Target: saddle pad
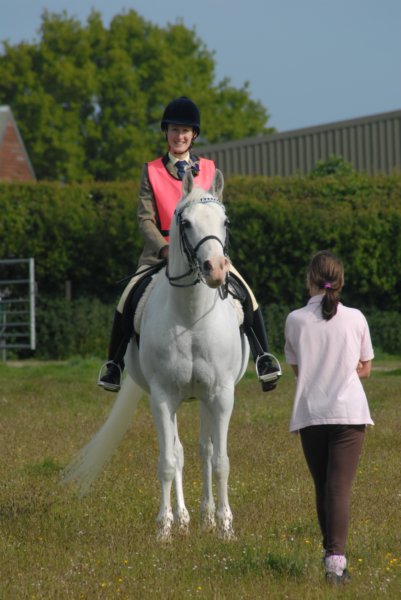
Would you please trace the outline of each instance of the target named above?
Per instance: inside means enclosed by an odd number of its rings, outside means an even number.
[[[244,320],[244,315],[243,308],[241,302],[237,299],[232,298],[232,296],[228,296],[228,301],[233,305],[238,320],[238,324],[239,326],[243,324]]]
[[[151,292],[152,292],[155,282],[155,277],[158,273],[152,276],[152,280],[150,282],[147,286],[143,294],[139,300],[137,306],[135,310],[134,319],[134,330],[137,335],[141,334],[140,333],[141,324],[144,308]]]

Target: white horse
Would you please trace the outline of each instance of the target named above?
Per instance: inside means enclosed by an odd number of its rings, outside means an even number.
[[[106,422],[66,471],[65,481],[76,480],[82,493],[86,492],[124,435],[143,390],[149,393],[150,405],[157,430],[160,450],[158,472],[161,488],[161,504],[157,518],[159,539],[170,540],[174,523],[181,531],[187,532],[190,518],[184,501],[182,478],[184,455],[178,434],[176,413],[182,402],[195,397],[201,401],[200,451],[203,468],[203,490],[201,504],[201,519],[204,530],[213,530],[217,524],[219,535],[225,539],[233,538],[232,515],[228,499],[229,459],[227,453],[228,429],[234,403],[234,388],[244,373],[249,359],[249,346],[239,328],[239,313],[233,302],[223,292],[230,264],[227,254],[227,220],[224,207],[220,200],[223,188],[223,176],[217,169],[211,189],[207,191],[195,187],[191,172],[186,174],[183,183],[183,196],[176,209],[171,226],[168,267],[157,275],[142,315],[139,348],[132,339],[125,358],[127,373],[116,401]],[[175,483],[176,509],[173,514],[171,503],[171,488]],[[212,487],[213,474],[215,478],[218,504],[216,513]]]

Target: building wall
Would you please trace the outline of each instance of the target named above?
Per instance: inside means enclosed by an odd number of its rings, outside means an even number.
[[[0,141],[0,181],[31,181],[35,180],[35,176],[12,118],[8,118],[2,137]]]
[[[311,171],[318,161],[327,159],[332,155],[340,155],[358,171],[363,171],[370,174],[389,173],[401,168],[401,110],[366,117],[280,133],[237,141],[200,147],[196,150],[200,155],[213,159],[226,176],[233,175],[250,175],[287,176],[297,174],[305,174]]]

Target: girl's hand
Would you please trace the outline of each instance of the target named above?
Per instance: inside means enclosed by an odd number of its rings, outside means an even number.
[[[371,370],[371,360],[367,361],[358,361],[357,368],[356,368],[358,376],[361,378],[368,378],[370,374]]]
[[[169,249],[169,248],[168,244],[161,249],[159,253],[159,257],[163,259],[166,258],[167,258]]]

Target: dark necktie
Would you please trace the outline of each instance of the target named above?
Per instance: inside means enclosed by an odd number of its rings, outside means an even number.
[[[183,160],[181,161],[176,161],[175,166],[177,170],[177,174],[180,180],[181,179],[182,180],[184,176],[185,172],[186,169],[184,168],[188,165],[187,161]]]

